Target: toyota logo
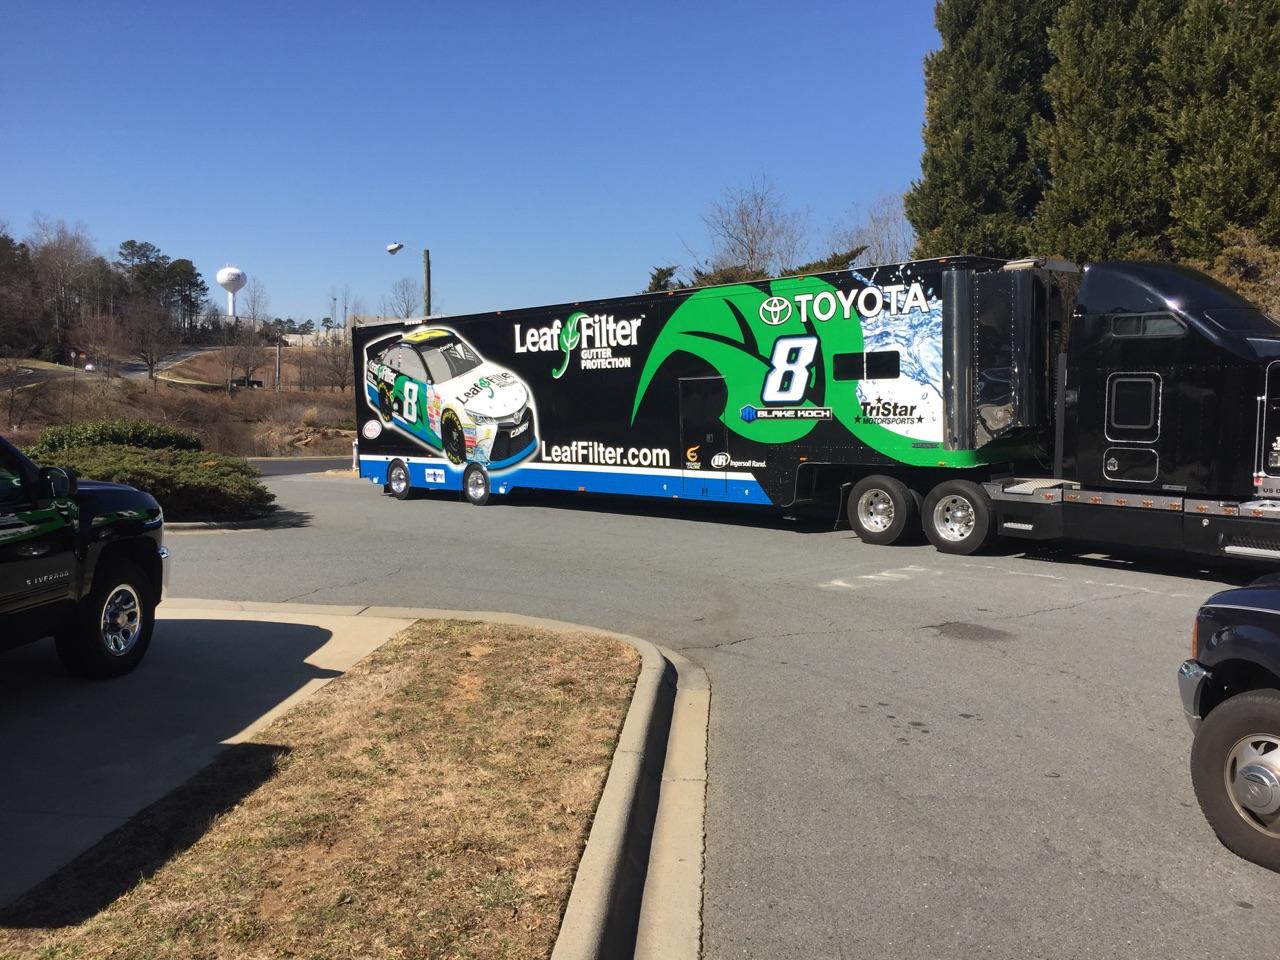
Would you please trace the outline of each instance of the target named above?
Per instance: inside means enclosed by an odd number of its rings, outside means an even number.
[[[782,296],[772,296],[762,303],[759,310],[760,320],[769,325],[779,325],[786,322],[792,315],[792,304]]]

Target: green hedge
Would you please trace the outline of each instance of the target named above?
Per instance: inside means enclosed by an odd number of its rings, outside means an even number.
[[[37,441],[26,450],[34,460],[46,460],[60,451],[75,447],[91,447],[111,444],[150,449],[169,449],[191,451],[199,451],[204,448],[200,437],[190,430],[142,420],[120,419],[102,419],[77,423],[51,426],[44,429]]]
[[[181,521],[250,519],[263,516],[273,509],[274,495],[263,486],[259,472],[243,458],[202,451],[144,448],[112,444],[90,447],[73,447],[57,451],[52,463],[74,469],[81,478],[123,483],[148,492],[160,503],[168,520]]]

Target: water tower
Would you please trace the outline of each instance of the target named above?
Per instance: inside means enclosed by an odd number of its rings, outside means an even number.
[[[237,267],[228,265],[217,272],[216,279],[218,284],[228,292],[228,305],[227,316],[236,317],[235,300],[235,294],[246,285],[247,279],[246,274]]]

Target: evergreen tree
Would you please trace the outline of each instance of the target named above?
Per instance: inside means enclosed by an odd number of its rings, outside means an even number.
[[[1280,5],[1274,0],[1185,0],[1166,34],[1161,52],[1161,121],[1169,136],[1173,162],[1169,198],[1173,247],[1179,257],[1214,258],[1224,247],[1223,233],[1231,223],[1254,233],[1265,243],[1280,245],[1280,89]]]
[[[1037,0],[1014,4],[992,0],[939,0],[934,18],[944,46],[925,59],[926,113],[922,175],[905,197],[905,210],[917,236],[916,256],[938,256],[963,253],[1015,257],[1026,250],[1026,226],[1045,189],[1045,171],[1030,142],[1033,122],[1049,115],[1041,80],[1049,66],[1047,32],[1058,3]]]
[[[1055,61],[1044,78],[1054,121],[1038,123],[1037,140],[1045,152],[1052,185],[1036,209],[1030,253],[1059,254],[1075,260],[1118,258],[1140,255],[1167,255],[1170,250],[1170,148],[1155,99],[1163,42],[1182,0],[1065,0],[1051,29],[1049,47]]]

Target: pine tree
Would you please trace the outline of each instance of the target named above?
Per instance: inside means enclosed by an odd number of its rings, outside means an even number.
[[[1031,144],[1032,121],[1049,116],[1041,80],[1049,66],[1047,31],[1058,3],[1035,0],[1014,4],[992,0],[939,0],[934,18],[944,46],[925,59],[926,113],[921,177],[905,196],[905,209],[917,236],[916,256],[938,256],[963,253],[1015,257],[1026,249],[1026,226],[1045,189],[1045,171]]]
[[[1213,258],[1223,249],[1223,233],[1231,223],[1256,234],[1263,242],[1280,246],[1280,85],[1280,5],[1274,0],[1186,0],[1167,34],[1161,52],[1161,121],[1169,136],[1173,162],[1170,195],[1171,236],[1176,254],[1182,257]]]
[[[1170,249],[1170,148],[1155,99],[1163,41],[1182,0],[1068,0],[1061,7],[1048,36],[1054,62],[1045,77],[1054,122],[1037,124],[1037,140],[1046,155],[1051,185],[1035,212],[1030,252],[1063,255],[1076,260],[1167,254]]]

